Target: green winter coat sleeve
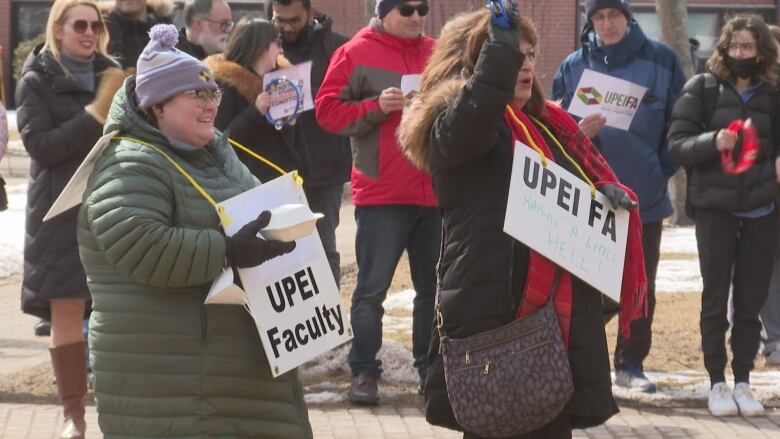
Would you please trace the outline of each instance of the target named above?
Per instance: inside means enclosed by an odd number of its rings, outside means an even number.
[[[176,207],[171,172],[153,159],[140,161],[108,159],[97,164],[102,168],[94,170],[84,202],[87,221],[97,243],[109,264],[113,265],[132,282],[159,287],[177,288],[204,284],[210,282],[221,272],[225,260],[226,240],[220,231],[213,229],[183,227],[174,223]]]

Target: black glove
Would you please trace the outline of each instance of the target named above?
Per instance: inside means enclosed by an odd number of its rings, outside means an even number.
[[[259,265],[266,261],[294,250],[296,246],[295,242],[285,242],[273,240],[267,240],[257,237],[258,232],[263,228],[267,226],[271,218],[271,213],[268,211],[263,211],[256,219],[248,223],[232,236],[227,238],[226,253],[229,265],[241,268],[247,268]]]
[[[617,209],[621,207],[627,210],[638,207],[638,203],[632,200],[628,194],[622,189],[615,185],[610,183],[605,185],[601,188],[601,192],[609,199],[613,209]]]
[[[520,14],[515,3],[508,7],[505,2],[506,11],[509,16],[509,29],[503,28],[492,19],[493,13],[491,9],[491,19],[488,28],[489,41],[493,43],[505,45],[517,49],[519,48],[519,43],[521,38],[521,34],[517,26],[520,19]]]

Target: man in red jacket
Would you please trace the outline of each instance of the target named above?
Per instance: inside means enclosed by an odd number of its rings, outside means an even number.
[[[354,337],[348,360],[353,376],[348,398],[354,403],[375,405],[379,402],[377,383],[382,370],[381,361],[376,358],[382,342],[383,302],[402,252],[407,251],[415,292],[413,319],[413,357],[422,385],[432,326],[436,279],[435,270],[440,244],[441,222],[432,188],[430,175],[419,171],[405,158],[395,137],[404,106],[404,95],[400,88],[402,83],[412,83],[423,70],[432,50],[434,39],[423,35],[429,1],[382,0],[377,3],[375,18],[334,54],[316,99],[316,117],[322,128],[333,133],[350,136],[353,155],[352,189],[357,231],[355,240],[358,269],[357,285],[352,298],[351,320]]]

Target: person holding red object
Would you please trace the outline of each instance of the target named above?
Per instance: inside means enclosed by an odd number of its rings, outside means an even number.
[[[686,210],[696,221],[696,234],[703,285],[700,328],[705,367],[709,373],[712,387],[708,407],[714,416],[744,415],[754,416],[763,414],[764,409],[750,389],[749,378],[759,346],[761,326],[758,316],[767,296],[778,233],[776,158],[780,144],[776,60],[778,55],[773,38],[766,24],[759,17],[742,15],[732,18],[724,26],[714,52],[707,63],[710,72],[694,76],[685,86],[682,95],[675,105],[668,137],[672,159],[686,168],[688,179]],[[726,383],[725,370],[727,359],[725,335],[729,327],[727,316],[729,292],[732,287],[734,316],[730,341],[733,354],[732,369],[736,386],[733,391]],[[731,123],[748,119],[752,121],[740,134]],[[742,164],[720,159],[731,155],[744,158]],[[744,160],[755,153],[755,162],[750,166]],[[751,127],[755,127],[757,143],[752,140]],[[751,145],[755,145],[757,151],[750,153]]]

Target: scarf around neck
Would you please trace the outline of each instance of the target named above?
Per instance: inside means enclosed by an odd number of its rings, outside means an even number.
[[[557,271],[559,276],[553,300],[564,342],[568,348],[569,343],[572,303],[572,275],[537,252],[530,250],[528,275],[522,300],[516,316],[521,319],[544,306],[551,294]],[[586,135],[580,130],[576,122],[563,110],[557,106],[546,102],[543,120],[578,167],[599,187],[612,182],[628,193],[632,200],[636,201],[637,197],[630,189],[620,184],[614,173]],[[630,323],[647,315],[647,282],[642,244],[642,226],[638,208],[630,210],[629,225],[621,291],[619,322],[620,329],[626,339],[630,338]],[[517,140],[527,145],[536,145],[548,160],[556,161],[550,147],[536,125],[528,115],[507,106],[503,119],[511,129],[513,146]],[[514,115],[524,125],[525,129],[516,121]]]

